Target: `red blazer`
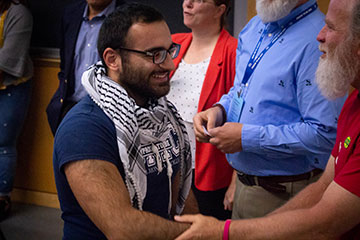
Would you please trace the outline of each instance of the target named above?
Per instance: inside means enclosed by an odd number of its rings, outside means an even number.
[[[237,40],[229,34],[226,30],[222,30],[213,52],[202,87],[198,107],[198,113],[211,107],[217,102],[218,102],[222,95],[228,92],[233,85],[235,74],[235,68]],[[212,191],[227,187],[230,183],[233,169],[228,163],[224,154],[211,144],[196,142],[195,171],[195,184],[198,189],[204,191]],[[192,40],[192,33],[180,33],[178,34],[173,34],[172,37],[173,42],[181,45],[181,48],[178,57],[174,59],[175,69],[170,76],[171,77],[184,56]]]

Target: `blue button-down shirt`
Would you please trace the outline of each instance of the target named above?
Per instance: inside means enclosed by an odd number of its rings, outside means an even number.
[[[99,31],[102,24],[105,18],[111,13],[115,10],[116,5],[116,1],[113,0],[103,11],[94,17],[90,20],[88,17],[88,4],[85,8],[83,16],[83,19],[78,36],[76,44],[74,60],[75,68],[75,75],[74,92],[70,99],[71,100],[77,102],[84,96],[87,94],[81,83],[81,79],[83,72],[87,70],[88,67],[100,60],[100,58],[97,49],[97,40]]]
[[[270,49],[265,55],[260,62],[241,93],[245,102],[239,122],[244,124],[242,130],[242,152],[227,155],[228,162],[237,170],[248,174],[260,176],[283,175],[294,175],[304,173],[316,168],[325,168],[328,159],[336,137],[337,119],[345,98],[334,101],[327,101],[318,90],[315,80],[315,73],[321,53],[318,49],[317,35],[324,25],[324,16],[318,9],[290,27]],[[237,51],[236,74],[234,87],[218,102],[223,105],[228,115],[232,99],[237,97],[248,61],[264,29],[268,30],[259,50],[258,54],[268,45],[276,33],[280,32],[283,26],[293,18],[316,2],[315,0],[310,0],[293,11],[286,17],[270,24],[263,24],[258,16],[254,17],[245,27],[239,35],[239,42]]]

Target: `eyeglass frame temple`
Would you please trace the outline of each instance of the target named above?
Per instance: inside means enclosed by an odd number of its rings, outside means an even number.
[[[142,54],[146,54],[144,55],[148,56],[152,57],[153,63],[156,64],[161,64],[166,60],[166,56],[165,59],[160,63],[155,63],[155,53],[154,53],[147,51],[143,51],[132,49],[127,48],[123,47],[119,47],[115,49],[123,50]],[[181,45],[176,43],[171,44],[178,49],[176,49],[176,54],[172,59],[176,58],[178,54],[180,51]],[[167,51],[166,52],[170,54],[170,52],[169,52],[172,47],[169,49],[162,49]]]

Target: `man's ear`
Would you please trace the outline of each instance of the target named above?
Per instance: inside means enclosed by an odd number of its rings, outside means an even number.
[[[120,54],[118,52],[111,48],[106,48],[103,53],[103,58],[106,65],[109,70],[117,72],[121,70],[122,67],[122,63]]]

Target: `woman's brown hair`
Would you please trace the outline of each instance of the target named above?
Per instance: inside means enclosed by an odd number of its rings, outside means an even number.
[[[221,6],[219,5],[223,4],[227,7],[226,8],[223,15],[222,15],[220,24],[221,28],[227,27],[226,26],[226,18],[230,9],[230,0],[213,0],[216,6]]]

